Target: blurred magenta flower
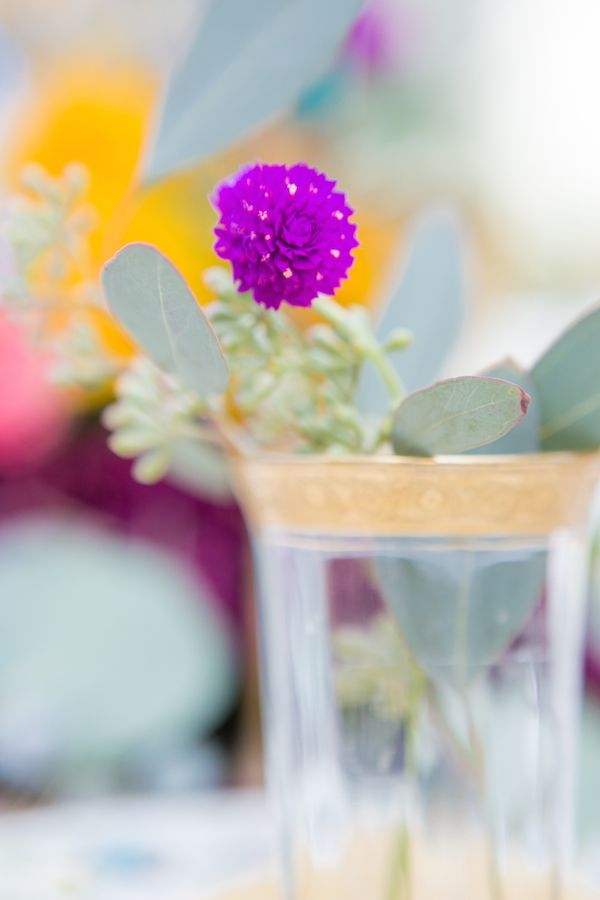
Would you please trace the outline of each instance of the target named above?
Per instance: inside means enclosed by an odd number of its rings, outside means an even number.
[[[26,467],[40,460],[58,441],[63,432],[67,418],[66,406],[58,391],[50,383],[47,376],[47,363],[28,343],[24,334],[5,312],[0,312],[0,470],[5,471]],[[0,256],[0,268],[3,261]]]
[[[221,217],[215,229],[216,238],[215,251],[222,258],[230,261],[240,292],[251,291],[256,301],[267,307],[277,309],[283,301],[295,306],[309,306],[318,294],[332,295],[346,276],[354,261],[351,251],[358,245],[355,235],[356,226],[348,219],[353,213],[343,193],[335,190],[336,182],[305,164],[297,164],[290,167],[279,165],[257,165],[242,170],[232,179],[218,185],[213,202]]]
[[[345,43],[342,54],[344,60],[351,64],[355,69],[368,75],[378,75],[405,69],[410,62],[417,43],[418,32],[417,11],[405,0],[393,0],[371,0],[353,27]]]
[[[167,481],[151,486],[138,484],[130,475],[131,463],[114,455],[107,446],[106,432],[93,421],[84,420],[71,430],[68,440],[64,441],[38,465],[7,476],[0,472],[0,521],[31,510],[55,512],[63,509],[71,515],[96,516],[106,526],[125,536],[133,536],[170,551],[187,565],[191,565],[213,590],[234,634],[242,642],[242,604],[244,585],[245,530],[240,512],[232,503],[223,505],[191,495]]]
[[[600,702],[600,652],[589,640],[586,651],[585,662],[585,680],[590,692]]]

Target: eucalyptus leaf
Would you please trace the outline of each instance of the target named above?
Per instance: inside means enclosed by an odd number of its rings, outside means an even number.
[[[527,411],[530,398],[521,388],[505,380],[481,376],[465,376],[442,381],[407,396],[400,404],[395,413],[392,426],[392,442],[396,454],[426,456],[457,453],[492,442],[503,436],[521,420]]]
[[[443,364],[459,335],[464,314],[465,282],[461,232],[457,219],[447,212],[437,211],[427,214],[417,222],[409,247],[408,259],[396,276],[396,285],[391,288],[389,298],[382,311],[376,329],[376,337],[383,342],[391,332],[401,328],[409,330],[415,336],[412,346],[390,357],[407,390],[412,391],[430,383],[438,376]],[[385,415],[389,406],[389,395],[373,367],[368,364],[363,367],[357,395],[357,403],[364,414]]]
[[[491,368],[484,371],[484,375],[512,382],[524,389],[531,398],[531,402],[526,415],[515,427],[500,439],[482,448],[476,448],[468,452],[475,454],[513,454],[534,453],[539,451],[540,411],[540,406],[537,388],[533,382],[530,374],[511,359],[507,358]]]
[[[459,687],[497,661],[508,648],[526,625],[542,595],[547,554],[540,550],[526,550],[500,554],[495,552],[460,550],[447,552],[421,551],[407,558],[383,557],[376,560],[376,570],[385,598],[415,658],[427,672]]]
[[[541,446],[544,451],[594,449],[600,446],[600,306],[571,326],[546,352],[533,367],[531,376],[539,394],[541,422]]]
[[[315,82],[334,60],[336,52],[361,8],[363,0],[268,0],[212,0],[183,60],[172,76],[166,94],[155,141],[146,164],[146,178],[151,179],[162,177],[179,168],[197,163],[230,144],[295,102],[303,90]]]
[[[203,396],[223,392],[228,384],[228,367],[213,329],[186,282],[169,260],[154,247],[140,243],[132,243],[122,248],[104,267],[102,281],[109,308],[125,329],[160,369],[178,377],[182,384]]]

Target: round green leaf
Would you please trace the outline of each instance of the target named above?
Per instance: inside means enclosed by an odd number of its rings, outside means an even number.
[[[530,397],[519,387],[505,380],[481,376],[466,376],[445,380],[408,395],[400,404],[394,416],[392,435],[394,449],[397,454],[428,456],[457,453],[495,441],[513,428],[527,412]]]

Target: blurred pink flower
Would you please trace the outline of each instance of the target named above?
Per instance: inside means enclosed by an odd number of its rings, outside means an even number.
[[[28,343],[26,337],[5,311],[0,311],[0,470],[4,471],[24,468],[39,460],[55,446],[63,431],[67,417],[66,405],[56,388],[52,386],[47,377],[47,363]],[[4,262],[0,243],[0,271]]]

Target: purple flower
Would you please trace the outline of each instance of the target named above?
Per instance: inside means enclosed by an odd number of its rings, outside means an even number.
[[[289,167],[278,165],[257,165],[243,170],[234,177],[218,186],[213,202],[220,215],[215,232],[217,238],[215,250],[219,257],[229,260],[240,292],[251,291],[256,301],[268,307],[277,309],[283,301],[296,306],[309,306],[319,293],[333,295],[353,264],[352,250],[358,243],[355,237],[356,226],[348,220],[353,213],[343,193],[334,190],[336,182],[303,163]]]

